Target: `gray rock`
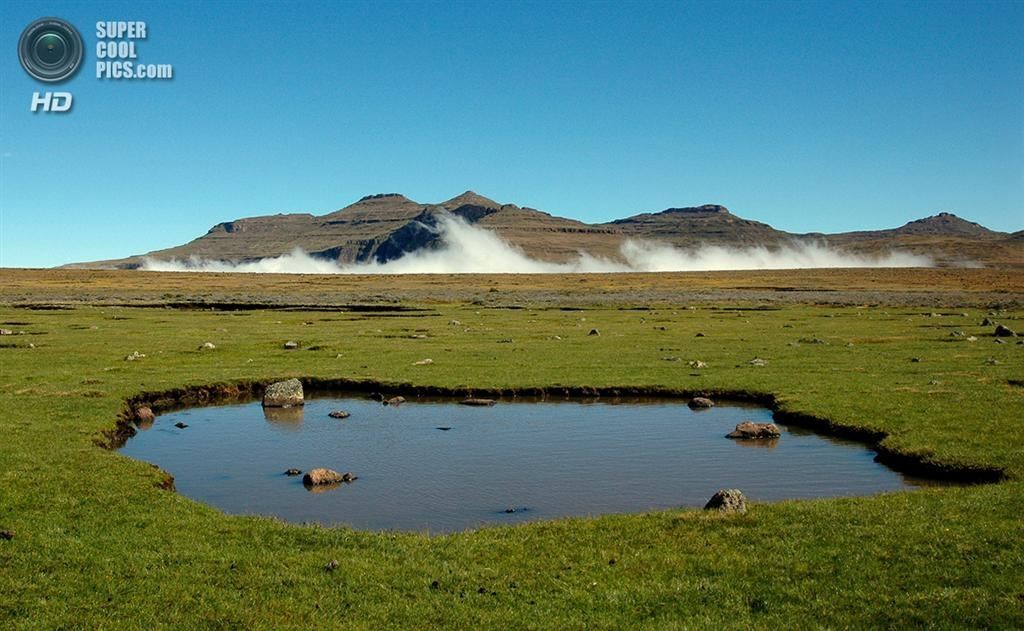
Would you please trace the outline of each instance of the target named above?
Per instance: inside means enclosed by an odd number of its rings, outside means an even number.
[[[600,334],[599,330],[595,328],[596,329],[591,329],[588,335],[593,336],[599,336]]]
[[[285,471],[285,475],[290,476],[294,476],[301,475],[302,473],[301,469],[295,468],[290,468]]]
[[[1016,333],[1012,330],[1005,326],[1000,324],[995,327],[994,335],[997,337],[1016,337]]]
[[[284,343],[283,348],[287,350],[293,350],[298,348],[298,343],[294,341],[288,341]]]
[[[407,400],[402,396],[396,396],[383,401],[383,405],[394,406],[399,406]]]
[[[692,409],[707,409],[712,408],[715,404],[711,399],[704,397],[694,397],[688,402],[688,406]]]
[[[726,489],[721,490],[714,494],[706,504],[704,510],[713,510],[725,513],[740,514],[745,514],[747,510],[745,497],[739,489]]]
[[[781,432],[775,424],[771,423],[757,423],[749,421],[745,421],[736,425],[734,431],[726,435],[727,438],[738,439],[773,439],[781,436]]]
[[[767,365],[768,361],[764,359],[755,357],[747,363],[750,365],[757,367],[763,367]]]
[[[304,404],[304,396],[302,382],[294,378],[285,381],[273,383],[266,388],[262,403],[263,407],[281,407],[285,408],[303,406]]]
[[[216,346],[211,342],[204,342],[203,344],[199,346],[198,350],[212,350],[216,349]]]
[[[344,419],[350,417],[350,413],[346,411],[340,410],[336,410],[329,413],[328,416],[335,419]]]

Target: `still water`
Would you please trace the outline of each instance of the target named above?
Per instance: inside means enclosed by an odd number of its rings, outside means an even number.
[[[739,421],[772,422],[770,410],[758,406],[721,404],[710,410],[694,411],[678,400],[514,400],[483,408],[456,405],[456,400],[413,399],[398,407],[386,406],[358,395],[309,398],[304,408],[263,411],[259,402],[197,408],[163,414],[126,443],[121,453],[155,464],[174,475],[177,491],[229,513],[271,515],[288,521],[346,525],[369,530],[456,531],[493,523],[502,524],[564,516],[638,512],[684,506],[701,506],[719,488],[739,488],[753,501],[871,494],[908,488],[925,482],[899,474],[873,461],[874,453],[862,444],[783,426],[779,440],[740,441],[723,438]],[[318,466],[358,475],[356,482],[329,488],[305,488],[301,478],[283,475],[289,467],[307,471]],[[327,415],[337,409],[352,414],[339,421]]]

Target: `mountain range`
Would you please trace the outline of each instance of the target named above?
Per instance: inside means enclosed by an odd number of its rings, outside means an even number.
[[[285,214],[249,217],[217,224],[205,234],[183,245],[120,259],[74,264],[70,267],[138,269],[146,257],[164,260],[198,258],[234,262],[250,261],[287,254],[299,247],[313,256],[343,263],[392,260],[422,248],[439,248],[443,242],[436,226],[443,213],[455,215],[474,225],[493,231],[534,259],[556,262],[572,260],[582,253],[619,260],[621,244],[630,237],[685,248],[707,245],[731,247],[763,246],[772,249],[787,244],[811,241],[856,254],[877,255],[895,250],[929,256],[939,265],[980,264],[990,266],[1024,267],[1024,231],[1009,233],[994,231],[945,211],[892,229],[829,234],[784,232],[764,223],[736,216],[723,206],[710,204],[643,213],[605,223],[591,224],[512,204],[503,204],[469,191],[437,204],[422,204],[397,193],[371,194],[346,207],[325,215]]]

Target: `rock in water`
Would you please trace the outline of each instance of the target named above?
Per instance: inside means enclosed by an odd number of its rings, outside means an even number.
[[[315,486],[319,485],[334,484],[344,481],[343,475],[333,470],[326,468],[316,468],[304,474],[303,481],[304,484]]]
[[[744,514],[747,512],[745,497],[739,489],[726,489],[719,491],[713,495],[704,507],[705,510],[714,510],[725,513]]]
[[[331,418],[340,419],[344,419],[349,417],[350,413],[346,411],[340,410],[329,412],[328,416]]]
[[[782,435],[779,429],[774,423],[757,423],[749,421],[745,421],[736,425],[734,431],[726,435],[727,438],[740,439],[772,439],[777,438]]]
[[[995,327],[994,335],[997,337],[1015,337],[1016,333],[1012,330],[1005,326],[1000,324]]]
[[[398,406],[405,402],[405,398],[402,396],[396,396],[383,401],[383,405],[394,406]]]
[[[135,418],[138,423],[152,423],[155,419],[155,415],[149,406],[143,406],[135,409]]]
[[[266,388],[262,403],[263,407],[295,407],[304,405],[304,396],[302,384],[298,379],[293,378],[285,381],[273,383]]]
[[[710,399],[703,397],[694,397],[689,401],[688,406],[692,409],[708,409],[714,407],[714,402]]]
[[[462,405],[471,406],[491,406],[495,405],[496,401],[492,399],[482,398],[474,398],[470,397],[460,401],[459,403]]]
[[[290,476],[296,476],[301,474],[302,472],[300,469],[296,468],[290,468],[285,471],[285,475]]]

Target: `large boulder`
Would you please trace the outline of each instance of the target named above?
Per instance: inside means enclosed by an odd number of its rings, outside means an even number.
[[[734,430],[725,436],[728,438],[739,439],[773,439],[781,436],[781,432],[776,424],[770,423],[757,423],[750,421],[745,421],[736,425]]]
[[[288,380],[274,383],[266,388],[262,403],[263,407],[281,407],[285,408],[303,406],[304,404],[304,396],[302,382],[294,378]]]
[[[745,497],[739,489],[726,489],[719,491],[713,495],[704,507],[705,510],[713,510],[725,513],[744,514],[747,512]]]

